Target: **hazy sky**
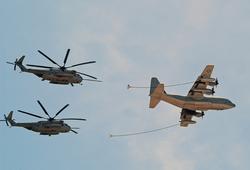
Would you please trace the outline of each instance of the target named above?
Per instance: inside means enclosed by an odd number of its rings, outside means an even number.
[[[4,122],[0,122],[0,169],[7,170],[45,170],[56,169],[67,170],[71,169],[106,170],[114,169],[119,170],[194,170],[249,169],[250,145],[249,127],[250,118],[248,109],[250,105],[249,89],[250,77],[249,59],[250,29],[250,1],[244,0],[133,0],[122,1],[114,0],[98,1],[64,0],[52,2],[48,0],[39,3],[31,0],[21,1],[16,0],[8,1],[0,0],[0,57],[0,76],[1,80],[0,87],[0,111],[2,115],[14,110],[14,118],[18,121],[38,121],[34,118],[15,112],[19,109],[39,114],[43,114],[41,109],[36,102],[38,98],[52,115],[67,103],[71,105],[59,116],[64,117],[78,116],[89,120],[85,122],[68,122],[74,127],[80,127],[78,135],[71,133],[48,137],[20,128],[10,128],[5,126]],[[161,82],[169,84],[195,80],[207,64],[215,64],[214,77],[218,77],[220,84],[216,90],[216,95],[229,98],[237,105],[234,109],[222,111],[207,111],[204,118],[188,128],[175,128],[155,133],[138,136],[119,138],[109,138],[109,133],[126,133],[163,127],[178,122],[180,109],[162,102],[154,109],[148,109],[149,97],[149,90],[134,90],[128,91],[126,87],[128,83],[135,85],[149,85],[151,76],[157,76]],[[70,65],[91,60],[97,60],[96,64],[79,67],[79,71],[96,76],[105,82],[101,83],[85,82],[83,86],[64,86],[52,85],[30,74],[14,72],[12,66],[6,64],[6,61],[13,61],[21,56],[26,55],[24,63],[47,65],[53,65],[37,52],[38,48],[61,64],[68,48],[72,49],[67,63]],[[191,85],[165,89],[169,93],[174,93],[186,95]]]

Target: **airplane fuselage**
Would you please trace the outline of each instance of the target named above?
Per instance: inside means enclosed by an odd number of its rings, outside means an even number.
[[[71,127],[62,121],[38,121],[40,122],[24,123],[16,123],[11,126],[22,127],[32,131],[40,133],[42,135],[56,135],[60,133],[66,133],[70,131],[71,129]]]
[[[165,94],[161,96],[161,100],[176,106],[184,109],[195,110],[205,111],[210,110],[222,110],[229,109],[235,107],[235,106],[230,100],[223,98],[207,97],[203,97],[199,99],[187,96],[173,95],[169,94]]]

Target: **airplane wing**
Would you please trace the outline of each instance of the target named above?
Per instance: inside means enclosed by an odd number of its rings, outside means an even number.
[[[200,89],[198,90],[203,90],[207,88],[207,84],[203,82],[199,81],[202,79],[211,78],[212,70],[213,72],[214,65],[207,65],[200,76],[197,79],[190,90],[188,94],[188,96],[196,98],[202,98],[204,94],[203,93],[203,92],[197,90]]]
[[[190,124],[195,124],[196,122],[192,120],[193,114],[192,114],[194,111],[186,109],[182,109],[180,119],[181,119],[180,122],[180,126],[185,127],[186,127]]]

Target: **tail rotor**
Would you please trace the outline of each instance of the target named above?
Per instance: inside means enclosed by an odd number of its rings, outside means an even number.
[[[5,121],[7,126],[9,126],[8,119],[7,121],[7,117],[8,116],[4,115]]]
[[[16,71],[16,67],[18,62],[18,58],[17,57],[14,63],[12,62],[5,62],[8,64],[14,65],[14,71]]]
[[[9,126],[8,120],[6,115],[4,113],[4,120],[0,120],[1,121],[5,121],[6,125]]]
[[[5,62],[8,64],[14,65],[14,70],[16,70],[17,66],[22,70],[20,71],[26,71],[27,69],[22,65],[24,64],[22,64],[25,57],[26,56],[22,56],[22,57],[18,59],[17,57],[16,60],[13,62]]]

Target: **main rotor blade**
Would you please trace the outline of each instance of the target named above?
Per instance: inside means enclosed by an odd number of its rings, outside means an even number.
[[[76,134],[77,134],[79,133],[71,129],[72,132]]]
[[[88,81],[99,82],[103,82],[101,80],[97,80],[89,79],[83,79],[82,80]]]
[[[79,72],[75,72],[82,75],[87,76],[94,79],[98,79],[97,78],[87,74]]]
[[[65,68],[70,68],[78,66],[83,65],[94,63],[96,63],[96,61],[88,61],[90,62],[86,62],[77,64],[70,66],[69,66]]]
[[[73,120],[86,121],[86,119],[78,118],[63,118],[59,120]]]
[[[46,115],[50,118],[51,118],[49,114],[48,113],[39,100],[37,100],[38,103],[43,110]]]
[[[67,61],[70,50],[69,48],[66,53],[66,55],[64,61],[64,67]]]
[[[61,67],[61,66],[49,57],[39,50],[38,51],[39,53],[45,57],[50,61],[60,67]]]
[[[59,110],[53,118],[53,119],[59,115],[63,110],[69,106],[69,104],[67,104],[60,110]]]
[[[38,65],[26,64],[26,66],[34,67],[45,68],[49,68],[49,69],[54,67],[44,66]]]
[[[20,110],[17,111],[31,116],[33,116],[39,118],[48,119],[41,116],[36,115],[31,113]]]

